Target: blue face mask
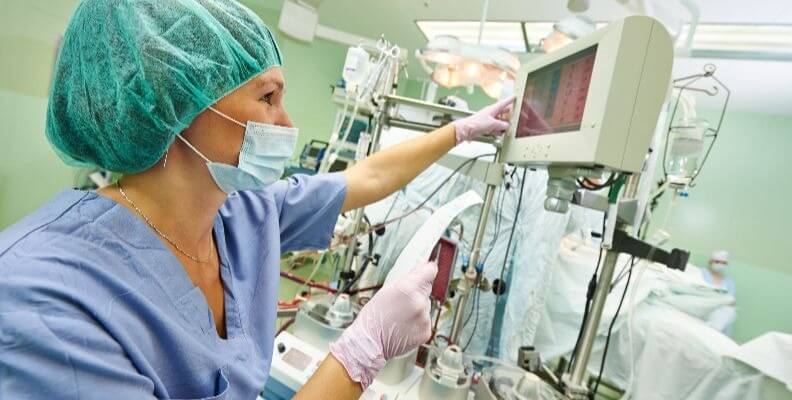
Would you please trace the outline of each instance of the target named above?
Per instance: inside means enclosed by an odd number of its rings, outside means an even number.
[[[298,129],[267,124],[253,121],[249,121],[246,125],[220,112],[212,107],[208,107],[211,111],[245,128],[244,137],[240,152],[238,166],[215,162],[210,160],[180,135],[176,136],[181,140],[205,161],[213,179],[220,189],[227,193],[244,190],[260,190],[277,181],[283,173],[285,165],[293,153],[298,135]]]
[[[712,271],[720,274],[724,274],[725,273],[727,269],[727,265],[725,264],[717,263],[713,263],[709,265]]]

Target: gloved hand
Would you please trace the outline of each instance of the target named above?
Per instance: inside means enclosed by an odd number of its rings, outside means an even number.
[[[339,339],[330,345],[330,352],[344,367],[352,380],[359,382],[364,390],[368,387],[374,378],[385,365],[386,360],[405,354],[429,340],[431,331],[430,310],[431,302],[429,297],[437,269],[436,263],[428,262],[415,266],[403,279],[390,281],[363,307],[353,324],[345,330]]]
[[[457,145],[460,142],[473,140],[484,134],[502,134],[509,126],[509,115],[512,109],[515,98],[513,95],[496,103],[486,107],[472,115],[453,122],[455,129]]]

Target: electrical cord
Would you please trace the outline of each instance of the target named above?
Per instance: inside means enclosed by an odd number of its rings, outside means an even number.
[[[483,259],[482,258],[482,263],[485,265],[496,244],[499,237],[502,219],[503,204],[506,198],[505,194],[505,190],[502,189],[499,193],[498,199],[496,199],[495,216],[495,220],[493,236],[488,250]]]
[[[629,287],[633,269],[636,263],[635,257],[631,257],[627,278],[622,295],[618,304],[616,312],[611,321],[606,338],[598,376],[593,390],[590,394],[590,398],[593,399],[598,390],[603,373],[608,350],[613,328],[621,309]]]
[[[499,282],[503,283],[504,276],[507,265],[510,250],[516,228],[520,210],[523,198],[523,191],[526,179],[528,169],[523,167],[523,173],[520,185],[518,200],[514,215],[513,220],[512,226],[504,255],[504,257],[499,277]]]
[[[499,197],[496,200],[496,219],[494,232],[490,247],[482,261],[485,265],[495,245],[499,236],[503,219],[502,212],[506,197],[505,190],[502,189],[499,193]],[[513,238],[513,232],[516,227],[516,223],[519,211],[522,201],[522,196],[527,169],[524,169],[523,178],[520,185],[520,192],[518,198],[517,209],[507,245],[506,252],[501,270],[501,279],[502,281],[504,268],[508,259],[508,254]],[[480,290],[477,285],[474,299],[475,315],[474,324],[469,338],[463,347],[463,351],[466,351],[472,341],[478,326],[480,306]],[[474,311],[471,308],[471,313],[463,324],[463,330],[468,323]],[[512,176],[516,170],[512,170]]]
[[[493,236],[489,248],[481,262],[485,265],[498,240],[502,223],[502,212],[506,197],[506,190],[501,189],[495,201],[495,220]],[[476,291],[474,294],[474,301],[475,313],[474,324],[469,338],[463,348],[465,352],[472,341],[478,326],[480,307],[480,299],[481,291],[477,284],[480,283],[480,277],[477,281]],[[463,324],[462,328],[466,327],[473,313],[472,307],[471,309],[471,313]]]
[[[477,289],[474,299],[475,314],[474,325],[471,331],[470,337],[466,343],[463,347],[463,351],[466,351],[472,341],[478,326],[480,306],[480,296],[481,290]],[[473,314],[472,308],[470,313]]]
[[[450,180],[466,166],[482,157],[495,156],[495,153],[488,153],[486,154],[481,154],[470,158],[466,160],[453,170],[449,176],[444,179],[424,200],[411,210],[401,215],[382,222],[369,228],[369,230],[376,230],[411,215],[424,207],[432,197],[434,197]],[[364,234],[368,232],[362,232],[359,234]]]
[[[470,312],[468,314],[460,329],[461,330],[463,330],[468,324],[473,315],[474,311],[473,310],[475,306],[475,302],[476,296],[478,292],[478,279],[476,279],[474,286],[472,295],[473,297],[473,301],[471,304]]]
[[[588,190],[600,190],[612,186],[615,182],[619,176],[617,173],[612,173],[606,181],[606,182],[602,184],[598,184],[593,182],[587,178],[577,179],[577,184],[582,188]]]
[[[586,303],[585,301],[583,316],[578,334],[573,351],[570,357],[570,361],[567,365],[567,372],[570,372],[574,360],[574,356],[579,348],[585,324],[589,316],[589,311],[596,286],[598,273],[601,263],[603,250],[601,245],[600,247],[596,267],[587,287],[586,298]],[[604,237],[605,227],[607,218],[607,214],[603,214],[602,231],[603,239]]]

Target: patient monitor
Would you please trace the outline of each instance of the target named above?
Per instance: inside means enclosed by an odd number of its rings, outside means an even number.
[[[565,212],[575,187],[575,177],[587,175],[598,176],[604,171],[627,173],[639,172],[646,157],[662,105],[669,90],[673,53],[672,39],[660,22],[648,17],[633,16],[611,24],[556,51],[527,63],[521,68],[516,82],[517,102],[509,130],[504,140],[502,161],[515,165],[547,167],[551,176],[548,186],[547,210]]]

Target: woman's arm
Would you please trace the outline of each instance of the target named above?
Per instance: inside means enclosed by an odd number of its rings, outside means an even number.
[[[369,156],[345,171],[347,182],[347,195],[341,210],[345,211],[365,206],[386,197],[404,186],[445,154],[456,145],[455,129],[451,123],[426,135],[409,140]]]
[[[313,375],[293,398],[294,400],[309,399],[343,400],[354,399],[358,399],[362,394],[362,388],[359,382],[356,382],[351,379],[344,367],[332,354],[328,355]]]
[[[459,142],[474,139],[484,134],[503,132],[509,126],[505,120],[515,98],[511,97],[487,107],[471,116],[453,122],[426,135],[406,141],[370,156],[345,171],[347,182],[347,194],[342,209],[346,211],[364,206],[380,200],[403,187],[423,171],[443,156]]]

